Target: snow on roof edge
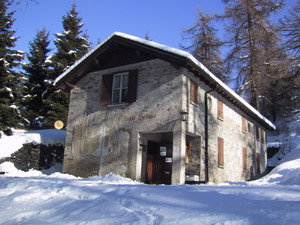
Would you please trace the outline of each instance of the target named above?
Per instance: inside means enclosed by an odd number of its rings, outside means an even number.
[[[275,130],[276,126],[259,112],[245,100],[219,79],[191,54],[185,51],[171,47],[155,42],[148,40],[143,39],[135,36],[120,32],[114,32],[109,36],[102,42],[98,44],[95,48],[92,49],[81,58],[78,60],[70,67],[63,73],[55,79],[54,84],[55,85],[72,70],[79,64],[83,61],[99,48],[103,45],[110,39],[114,36],[118,36],[127,39],[143,44],[156,48],[184,57],[191,61],[197,66],[211,77],[216,83],[222,87],[235,98],[253,113],[257,116],[272,128]]]
[[[76,67],[83,61],[87,58],[94,52],[103,45],[117,33],[119,32],[115,32],[109,36],[102,42],[101,42],[95,47],[88,52],[82,57],[78,60],[71,66],[65,71],[55,79],[54,84],[54,86],[63,78],[72,70]]]

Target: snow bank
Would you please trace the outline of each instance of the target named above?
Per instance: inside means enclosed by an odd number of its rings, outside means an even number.
[[[146,185],[112,174],[102,177],[93,177],[85,179],[79,178],[69,175],[57,173],[47,176],[35,171],[24,172],[16,170],[10,163],[0,164],[0,169],[10,170],[8,174],[0,175],[0,224],[7,224],[239,224],[298,224],[300,220],[299,210],[300,206],[300,186],[265,185],[261,183],[254,184],[242,183],[215,185]],[[266,185],[271,182],[266,180]]]
[[[268,147],[274,147],[279,148],[280,146],[280,151],[276,154],[270,159],[268,161],[268,165],[274,167],[283,163],[294,160],[300,158],[300,112],[299,112],[288,118],[283,118],[276,122],[276,127],[278,127],[278,131],[274,133],[268,134]]]
[[[278,166],[273,169],[270,173],[263,177],[255,181],[249,182],[250,184],[261,185],[279,184],[282,185],[300,185],[300,157],[297,157],[299,158],[293,160],[282,163]]]
[[[51,129],[47,130],[36,130],[32,131],[18,130],[13,130],[13,135],[9,136],[3,135],[0,139],[0,158],[12,156],[10,155],[20,149],[23,145],[23,144],[28,143],[34,142],[38,144],[51,145],[64,145],[65,143],[66,132],[63,130],[58,130]]]
[[[35,170],[31,170],[27,172],[22,171],[17,169],[12,162],[3,162],[5,163],[0,164],[0,172],[5,173],[5,176],[11,176],[16,177],[14,176],[21,177],[27,177],[38,176],[42,176],[42,172]]]

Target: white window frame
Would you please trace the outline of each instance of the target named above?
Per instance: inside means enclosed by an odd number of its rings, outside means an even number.
[[[124,89],[127,89],[127,96],[128,94],[129,78],[129,72],[124,72],[122,73],[118,73],[113,75],[112,97],[112,104],[118,104],[125,103],[126,101],[126,100],[122,102],[122,93]],[[120,86],[119,88],[115,88],[115,77],[116,77],[119,76],[121,77],[120,82]],[[121,90],[119,91],[118,102],[114,102],[114,94],[115,90]],[[126,87],[122,86],[124,85],[123,82],[123,78],[126,74],[128,77],[128,84],[127,82]]]

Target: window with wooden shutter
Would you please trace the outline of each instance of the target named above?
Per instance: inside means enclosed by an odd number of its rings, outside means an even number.
[[[190,155],[192,147],[192,142],[188,142],[186,146],[186,152],[185,163],[188,164],[190,159]]]
[[[260,173],[260,153],[256,153],[257,169],[257,173]]]
[[[113,74],[105,75],[102,76],[101,90],[100,103],[102,106],[106,106],[111,104],[130,103],[135,102],[136,100],[137,88],[137,84],[138,74],[137,70],[132,70],[132,71]]]
[[[127,102],[128,90],[129,73],[127,72],[123,73],[115,74],[113,76],[112,97],[112,104],[118,104]]]
[[[223,114],[223,102],[222,101],[218,99],[217,102],[217,117],[220,119],[224,119]]]
[[[265,143],[265,132],[262,128],[261,130],[261,142],[264,143]]]
[[[246,133],[247,131],[246,124],[246,120],[242,115],[242,132]]]
[[[243,169],[244,171],[247,170],[247,149],[245,148],[243,148]]]
[[[256,140],[259,140],[259,128],[260,127],[256,126]]]
[[[191,80],[190,81],[190,100],[192,103],[199,104],[198,97],[198,87],[197,83]]]
[[[111,104],[112,87],[113,79],[113,75],[111,74],[107,75],[103,75],[102,77],[101,90],[100,103],[102,106],[106,106],[110,104]]]
[[[218,165],[219,167],[223,167],[224,165],[224,142],[223,138],[218,137]]]
[[[137,92],[138,76],[138,71],[136,70],[133,70],[129,71],[129,76],[128,91],[127,102],[130,103],[135,102],[136,100]]]

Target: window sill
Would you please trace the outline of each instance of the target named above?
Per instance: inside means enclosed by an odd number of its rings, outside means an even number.
[[[128,103],[121,103],[119,104],[113,104],[107,105],[107,107],[112,108],[125,107],[126,107],[130,104]]]
[[[218,168],[223,169],[224,169],[224,166],[222,166],[218,165]]]
[[[223,122],[224,120],[224,118],[218,117],[217,118],[217,119]]]
[[[199,103],[195,103],[191,101],[190,100],[190,104],[196,107],[199,107]]]

